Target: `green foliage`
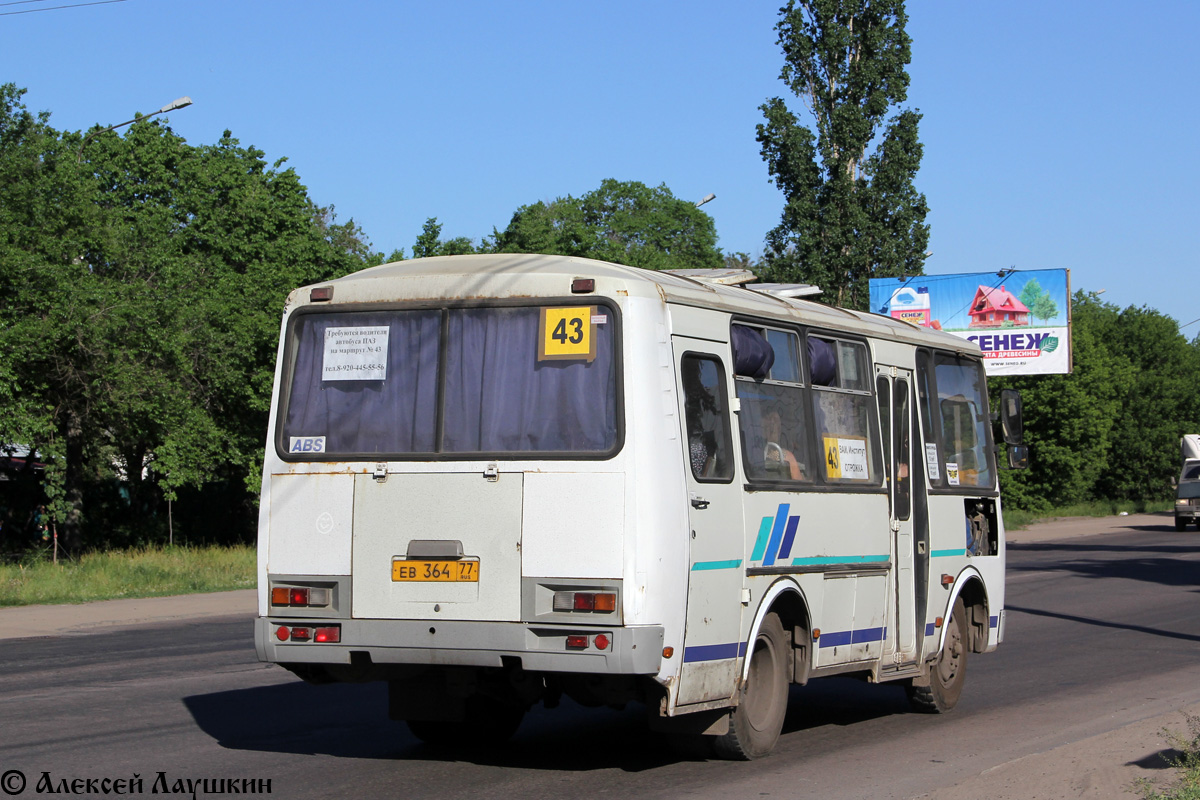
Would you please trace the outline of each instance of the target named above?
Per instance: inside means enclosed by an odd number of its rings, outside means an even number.
[[[471,254],[477,251],[471,240],[465,237],[458,237],[444,242],[440,237],[442,226],[435,218],[427,218],[422,231],[413,245],[413,257],[417,258]]]
[[[495,233],[493,247],[496,252],[557,254],[592,258],[649,269],[694,268],[719,268],[723,263],[712,218],[689,202],[675,198],[665,185],[651,188],[639,182],[621,182],[607,178],[599,188],[578,198],[568,196],[519,208],[504,231]]]
[[[250,498],[257,491],[281,313],[287,293],[296,286],[332,278],[365,266],[372,256],[354,222],[338,224],[333,209],[314,205],[294,170],[265,164],[263,151],[240,145],[227,130],[216,145],[191,146],[159,122],[136,121],[123,137],[112,131],[85,137],[52,129],[45,114],[33,118],[20,102],[21,93],[10,84],[0,88],[0,279],[8,299],[0,312],[0,440],[32,444],[49,463],[47,490],[68,547],[80,547],[85,523],[84,486],[117,473],[126,479],[133,516],[147,517],[160,496],[171,500],[183,488],[220,480],[243,484]]]
[[[723,266],[728,269],[741,269],[751,271],[758,275],[757,265],[748,253],[741,252],[730,254],[725,254],[723,260]]]
[[[1049,294],[1040,285],[1036,279],[1032,279],[1027,282],[1018,299],[1029,309],[1032,317],[1036,319],[1049,320],[1058,314],[1057,305]]]
[[[804,102],[815,122],[816,136],[777,97],[761,106],[766,122],[757,126],[757,139],[772,178],[787,200],[778,225],[766,236],[765,280],[814,283],[841,307],[867,308],[870,278],[922,274],[929,233],[926,200],[912,185],[924,151],[918,139],[919,113],[905,109],[889,120],[887,114],[907,97],[910,40],[905,30],[907,19],[902,0],[789,0],[776,27],[785,62],[779,77]]]
[[[1145,800],[1200,800],[1200,717],[1185,713],[1185,719],[1189,733],[1185,735],[1168,729],[1163,729],[1162,733],[1172,748],[1175,754],[1163,756],[1167,764],[1178,772],[1175,783],[1162,792],[1146,779],[1139,780],[1136,788]]]
[[[1055,507],[1040,512],[1036,512],[1007,505],[1007,497],[1003,509],[1004,526],[1007,532],[1027,528],[1031,524],[1056,519],[1076,517],[1112,517],[1124,512],[1130,514],[1150,514],[1164,512],[1170,512],[1173,508],[1173,500],[1143,501],[1090,501]]]
[[[1026,436],[1031,455],[1029,470],[1000,473],[1006,504],[1036,512],[1087,501],[1144,501],[1171,497],[1170,478],[1178,473],[1179,440],[1183,434],[1200,431],[1200,402],[1194,389],[1195,376],[1200,373],[1200,347],[1180,336],[1176,322],[1149,308],[1120,309],[1079,291],[1073,299],[1073,346],[1074,368],[1073,374],[999,378],[989,382],[992,392],[1014,387],[1022,393]]]
[[[254,546],[241,545],[230,547],[148,547],[87,553],[76,559],[52,563],[45,551],[14,565],[0,565],[0,607],[36,604],[80,603],[107,599],[164,596],[251,588],[255,587],[256,553]]]

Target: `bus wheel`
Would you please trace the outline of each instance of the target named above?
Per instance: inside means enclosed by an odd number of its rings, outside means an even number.
[[[1187,521],[1183,519],[1177,518],[1175,520],[1175,527],[1176,531],[1184,531],[1187,525]],[[1200,521],[1198,521],[1197,525],[1200,525]]]
[[[909,699],[915,710],[930,713],[943,713],[953,708],[959,700],[965,680],[968,645],[965,608],[962,599],[957,598],[947,627],[945,644],[935,660],[929,664],[927,673],[921,677],[912,679],[907,688]]]
[[[714,749],[718,757],[731,760],[749,760],[762,757],[768,754],[779,738],[787,708],[788,690],[788,640],[778,616],[770,612],[764,619],[751,651],[748,678],[741,690],[738,707],[731,714],[728,733],[715,738]]]
[[[483,695],[473,695],[466,700],[464,720],[451,721],[407,720],[406,724],[414,735],[424,743],[438,747],[471,748],[496,745],[508,741],[516,731],[524,717],[524,709],[514,704],[504,703]]]

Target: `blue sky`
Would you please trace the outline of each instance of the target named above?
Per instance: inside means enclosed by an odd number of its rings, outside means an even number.
[[[0,1],[0,80],[26,88],[29,108],[52,112],[52,125],[69,130],[120,122],[187,94],[195,105],[169,115],[170,126],[194,144],[214,143],[224,130],[295,167],[315,200],[360,223],[376,250],[410,249],[426,217],[438,216],[445,236],[481,237],[505,225],[518,206],[595,189],[605,177],[667,185],[679,198],[718,197],[708,205],[725,252],[758,253],[782,206],[753,140],[761,102],[778,94],[802,111],[777,78],[781,62],[773,30],[780,2],[533,2],[309,2],[305,0],[138,0],[17,14],[82,0]],[[914,58],[907,106],[921,110],[925,157],[916,183],[931,205],[930,273],[1069,268],[1073,289],[1105,290],[1104,301],[1156,308],[1185,325],[1200,317],[1194,294],[1200,248],[1200,167],[1192,150],[1200,115],[1200,2],[953,2],[930,0],[908,4]]]

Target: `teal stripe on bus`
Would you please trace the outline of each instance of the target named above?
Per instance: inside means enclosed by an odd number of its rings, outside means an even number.
[[[692,571],[709,570],[734,569],[740,567],[743,563],[740,558],[735,560],[697,562],[692,565]]]
[[[965,556],[966,552],[965,548],[953,548],[949,549],[935,550],[930,553],[931,557]]]
[[[791,561],[793,566],[838,564],[887,562],[890,557],[886,554],[881,555],[860,555],[825,557],[809,557],[795,558]]]
[[[774,519],[774,516],[767,516],[762,518],[758,535],[751,557],[751,561],[762,561],[765,552]]]

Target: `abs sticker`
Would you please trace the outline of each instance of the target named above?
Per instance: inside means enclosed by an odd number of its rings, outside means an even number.
[[[325,441],[326,437],[321,436],[315,437],[290,437],[289,454],[316,454],[325,452]]]
[[[538,361],[551,360],[580,360],[591,362],[596,356],[596,340],[594,328],[597,316],[595,307],[549,307],[541,309],[538,345]]]

